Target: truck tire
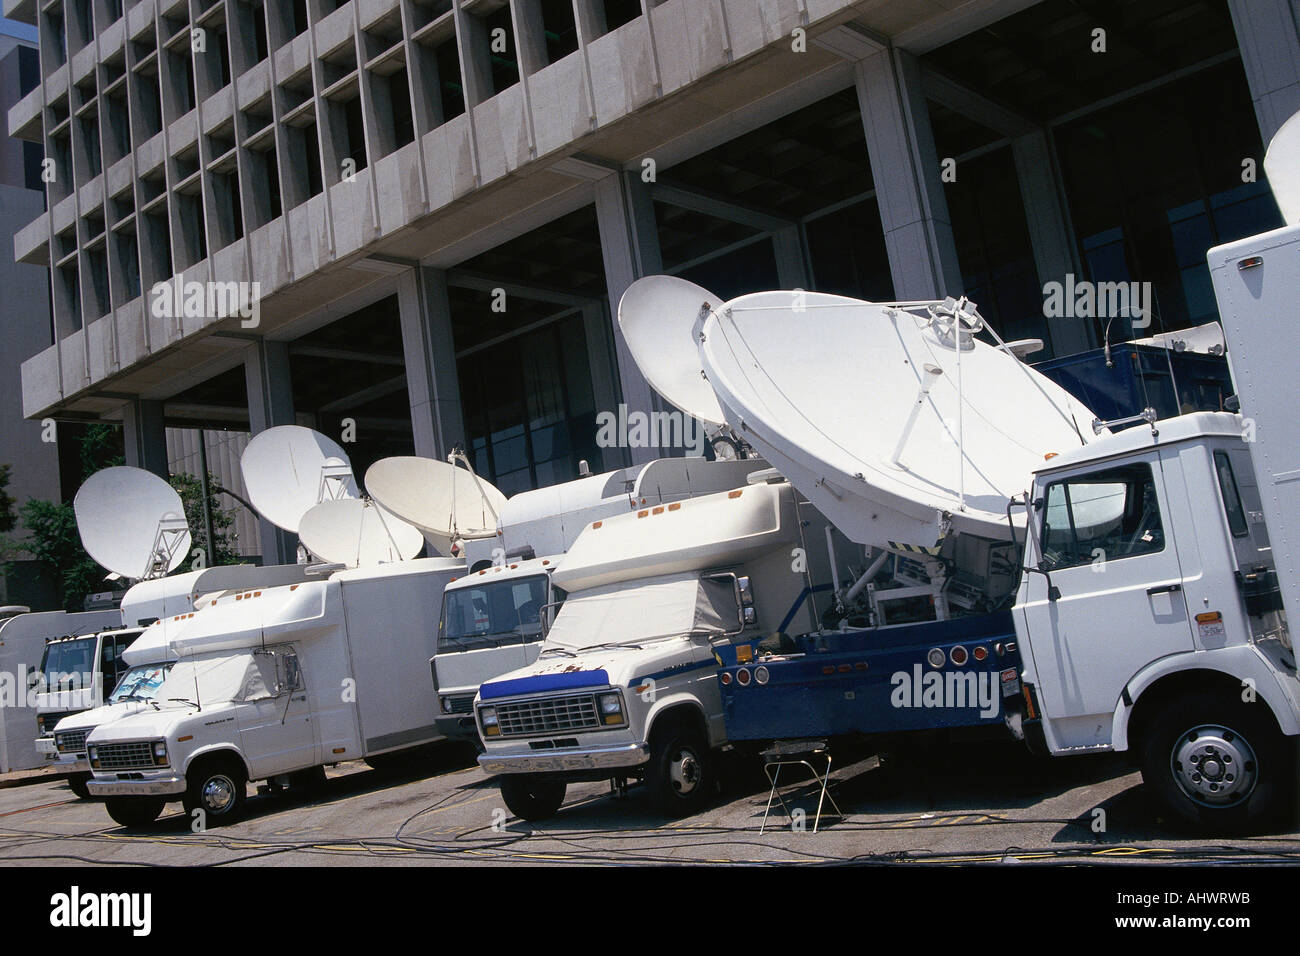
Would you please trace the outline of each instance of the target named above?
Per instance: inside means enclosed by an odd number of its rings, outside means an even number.
[[[74,773],[69,776],[67,781],[70,789],[77,798],[88,801],[91,797],[87,784],[93,775],[90,773]]]
[[[713,797],[716,787],[717,759],[701,732],[687,724],[675,722],[667,726],[652,730],[650,759],[647,765],[645,782],[651,801],[660,812],[674,818],[690,815],[703,809]]]
[[[1219,694],[1202,693],[1170,702],[1153,720],[1143,738],[1141,762],[1144,782],[1155,797],[1180,821],[1201,829],[1230,832],[1252,829],[1273,820],[1286,807],[1296,756],[1262,703],[1244,703]]]
[[[181,800],[187,816],[193,822],[195,810],[201,809],[204,814],[204,826],[208,828],[225,825],[237,820],[242,810],[246,795],[246,777],[242,767],[233,759],[209,759],[191,767],[187,774],[187,788]]]
[[[148,825],[156,820],[165,806],[164,797],[106,797],[105,806],[110,817],[121,826],[131,828]]]
[[[518,817],[529,822],[544,820],[554,815],[563,803],[567,788],[565,781],[546,778],[531,774],[518,774],[501,777],[500,790],[507,807]]]

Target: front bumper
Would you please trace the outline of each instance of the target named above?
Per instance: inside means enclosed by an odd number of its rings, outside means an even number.
[[[568,750],[560,752],[517,754],[500,754],[486,753],[477,758],[481,768],[490,774],[533,773],[549,773],[573,771],[629,769],[643,765],[649,760],[649,746],[643,743],[630,743],[611,747]]]
[[[96,777],[86,783],[91,795],[100,797],[115,796],[168,796],[182,794],[186,788],[185,777],[169,772],[155,776],[145,776],[142,772],[136,779],[115,779]]]
[[[471,714],[442,716],[435,719],[435,724],[437,731],[440,735],[450,739],[471,742],[481,747],[477,725],[474,716]]]
[[[53,736],[52,735],[45,737],[37,737],[34,742],[36,752],[45,756],[46,759],[57,759],[58,753]]]
[[[73,754],[60,754],[56,770],[61,772],[84,773],[92,772],[87,756],[84,752]]]

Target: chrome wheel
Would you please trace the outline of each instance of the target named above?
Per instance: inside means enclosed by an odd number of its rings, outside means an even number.
[[[691,794],[699,785],[703,776],[699,758],[693,750],[683,747],[675,753],[669,764],[669,778],[671,785],[676,792],[683,796]]]
[[[227,811],[235,803],[236,795],[236,784],[230,777],[224,774],[215,774],[207,779],[203,784],[200,793],[203,808],[208,812],[215,815],[219,815]]]
[[[1171,756],[1171,767],[1175,781],[1188,797],[1202,806],[1218,809],[1234,806],[1246,800],[1254,789],[1259,778],[1256,754],[1246,739],[1231,729],[1217,724],[1208,724],[1196,727],[1184,734],[1175,742]]]

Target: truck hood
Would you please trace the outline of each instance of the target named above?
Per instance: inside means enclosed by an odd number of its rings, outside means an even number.
[[[98,725],[87,738],[87,744],[98,744],[121,741],[130,741],[172,737],[180,726],[200,717],[210,720],[230,719],[222,708],[200,711],[186,705],[164,704],[158,709],[148,706],[108,723]]]
[[[641,679],[678,664],[685,664],[708,653],[706,649],[696,645],[685,635],[642,643],[641,647],[596,648],[586,651],[571,651],[575,656],[543,648],[543,654],[533,663],[481,685],[479,695],[482,701],[531,693],[545,693],[563,690],[603,686],[628,686],[636,679]]]
[[[149,705],[143,701],[122,701],[78,713],[62,720],[55,728],[56,732],[92,728],[102,724],[109,723],[138,712]]]

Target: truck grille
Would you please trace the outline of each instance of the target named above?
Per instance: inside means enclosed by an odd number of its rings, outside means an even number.
[[[80,712],[81,711],[67,711],[65,712],[53,712],[40,715],[38,719],[38,728],[41,732],[41,736],[52,736],[54,728],[58,722],[64,718]]]
[[[450,713],[455,714],[468,714],[472,712],[474,697],[471,695],[465,696],[452,697],[449,699],[450,705]]]
[[[496,705],[498,720],[502,736],[524,736],[601,727],[593,693],[572,696],[540,698]]]
[[[117,770],[151,768],[155,766],[152,754],[152,744],[146,741],[138,742],[102,744],[97,745],[98,770]]]
[[[85,743],[89,732],[89,728],[59,732],[55,735],[57,749],[61,752],[82,752],[85,748]]]

